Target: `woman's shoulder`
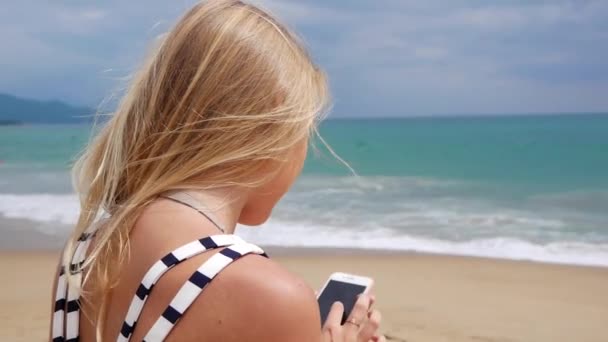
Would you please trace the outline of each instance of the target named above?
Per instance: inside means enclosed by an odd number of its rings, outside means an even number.
[[[243,258],[229,266],[216,277],[195,301],[175,328],[170,337],[180,341],[211,340],[234,341],[314,341],[320,339],[320,320],[317,302],[313,291],[303,280],[289,272],[276,262],[259,256],[252,255]]]
[[[275,261],[255,254],[248,254],[231,263],[215,276],[185,312],[170,334],[168,340],[183,341],[274,341],[315,341],[320,339],[320,318],[317,301],[313,291],[303,280],[290,272]],[[166,215],[171,210],[180,208],[168,202],[160,202],[139,219],[131,236],[132,248],[131,270],[138,274],[167,253],[208,233],[201,231],[201,217],[194,211],[182,211],[177,223],[175,215]],[[133,338],[138,339],[150,328],[179,290],[199,267],[212,258],[222,248],[218,248],[184,260],[163,275],[152,290]],[[179,235],[173,230],[163,228],[179,224]],[[213,226],[208,231],[213,232]]]

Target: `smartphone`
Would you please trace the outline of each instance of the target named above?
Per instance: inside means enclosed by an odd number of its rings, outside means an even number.
[[[353,308],[359,294],[365,294],[369,292],[373,284],[373,280],[367,277],[337,272],[331,275],[319,293],[318,300],[321,316],[321,325],[325,323],[331,307],[334,302],[338,301],[342,303],[344,307],[344,312],[341,324],[345,322]]]

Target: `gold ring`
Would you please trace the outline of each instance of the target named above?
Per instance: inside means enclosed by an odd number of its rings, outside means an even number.
[[[354,318],[351,318],[347,319],[345,323],[349,323],[354,325],[358,328],[360,327],[360,323],[358,323]]]

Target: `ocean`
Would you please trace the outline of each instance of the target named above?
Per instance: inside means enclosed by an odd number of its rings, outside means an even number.
[[[321,133],[338,154],[356,170],[356,176],[325,152],[319,143],[319,153],[311,152],[302,175],[292,190],[277,207],[271,220],[262,227],[255,228],[241,227],[237,232],[253,242],[268,246],[301,247],[336,247],[438,253],[574,264],[608,266],[608,115],[570,115],[339,120],[326,121],[321,128]],[[77,200],[71,188],[68,169],[74,157],[89,139],[90,127],[73,125],[69,126],[0,126],[0,237],[15,239],[36,236],[44,241],[60,241],[67,235],[78,214]]]

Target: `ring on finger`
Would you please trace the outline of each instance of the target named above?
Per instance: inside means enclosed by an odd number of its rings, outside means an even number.
[[[361,324],[358,322],[357,321],[357,320],[353,318],[348,318],[350,319],[347,319],[345,323],[349,323],[356,326],[358,328],[359,328]]]

